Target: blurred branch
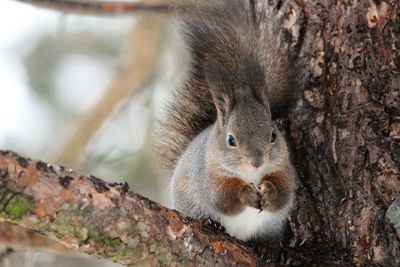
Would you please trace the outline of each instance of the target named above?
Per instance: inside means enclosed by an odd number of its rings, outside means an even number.
[[[20,249],[27,250],[33,250],[51,252],[60,252],[64,253],[68,251],[68,249],[60,243],[50,240],[31,231],[21,227],[7,223],[0,223],[0,245],[2,245],[20,250]]]
[[[72,171],[66,171],[63,167],[30,160],[11,152],[0,152],[0,221],[6,221],[35,231],[52,239],[63,243],[67,247],[88,254],[96,254],[103,258],[108,258],[125,265],[168,266],[178,266],[182,265],[193,266],[213,266],[217,263],[222,266],[245,265],[256,266],[259,258],[243,243],[232,238],[227,235],[204,226],[201,222],[184,218],[177,212],[166,208],[133,192],[129,192],[126,184],[107,183],[92,176],[81,176]]]
[[[5,250],[0,252],[0,266],[3,266],[1,265],[4,260],[13,253],[15,252],[14,249],[8,247],[6,248],[5,249]]]
[[[75,166],[79,156],[98,129],[121,102],[139,93],[146,85],[154,69],[154,65],[157,60],[159,50],[161,43],[162,34],[164,27],[163,18],[141,18],[133,27],[126,42],[127,46],[125,50],[121,53],[121,61],[119,70],[112,80],[106,92],[97,104],[78,121],[74,127],[74,132],[70,138],[68,138],[61,150],[60,156],[57,161],[69,166]]]
[[[172,13],[175,9],[173,5],[158,3],[160,4],[146,4],[134,2],[122,1],[107,1],[85,0],[86,1],[78,0],[16,0],[16,1],[33,5],[39,7],[50,9],[62,12],[97,16],[101,15],[110,16],[132,16],[133,14],[144,13],[151,13],[168,14]]]

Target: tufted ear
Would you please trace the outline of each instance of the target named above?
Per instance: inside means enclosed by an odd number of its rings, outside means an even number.
[[[204,64],[204,70],[206,81],[213,99],[214,104],[217,110],[217,114],[218,124],[221,130],[225,126],[229,113],[233,110],[235,103],[234,99],[233,84],[233,79],[226,68],[218,61],[215,58],[207,57]]]

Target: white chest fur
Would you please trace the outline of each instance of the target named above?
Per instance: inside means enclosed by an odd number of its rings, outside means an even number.
[[[242,240],[248,240],[254,238],[272,234],[276,233],[280,230],[285,219],[287,215],[287,211],[283,210],[277,213],[272,213],[265,211],[260,212],[256,209],[251,207],[246,207],[242,212],[234,216],[220,215],[220,220],[221,224],[225,227],[227,233],[231,234],[230,235]]]
[[[244,181],[248,183],[252,183],[256,185],[260,182],[261,178],[265,176],[267,173],[271,173],[275,171],[278,167],[279,165],[274,162],[272,162],[267,165],[263,167],[259,168],[255,170],[247,171],[235,170],[231,170],[229,166],[224,166],[226,170],[227,170],[233,174],[233,176],[237,176],[244,180]]]

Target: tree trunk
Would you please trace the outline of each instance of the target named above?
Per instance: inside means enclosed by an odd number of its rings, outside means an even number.
[[[333,258],[338,258],[337,253],[343,252],[342,256],[350,258],[353,263],[359,265],[373,265],[396,266],[400,264],[399,238],[385,216],[388,207],[400,193],[400,75],[399,71],[400,57],[400,1],[381,1],[355,0],[351,1],[315,0],[300,0],[283,5],[278,1],[284,15],[284,25],[294,41],[302,45],[301,55],[304,61],[301,66],[304,73],[304,90],[300,100],[289,116],[288,129],[292,142],[292,149],[300,178],[297,194],[297,205],[291,219],[293,235],[291,242],[297,246],[313,247],[316,254],[331,254]],[[267,10],[265,1],[259,1],[259,8]],[[304,262],[313,263],[312,257]]]

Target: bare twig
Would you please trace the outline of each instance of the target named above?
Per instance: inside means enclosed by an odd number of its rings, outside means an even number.
[[[111,114],[120,103],[137,94],[144,88],[152,74],[156,62],[158,57],[158,52],[161,45],[161,39],[165,21],[161,18],[148,18],[142,17],[132,28],[126,42],[126,49],[123,50],[120,57],[121,59],[119,70],[111,81],[105,93],[98,103],[85,114],[74,126],[74,131],[70,137],[66,138],[66,142],[60,149],[60,154],[57,161],[69,166],[75,166],[81,153],[98,129]]]

